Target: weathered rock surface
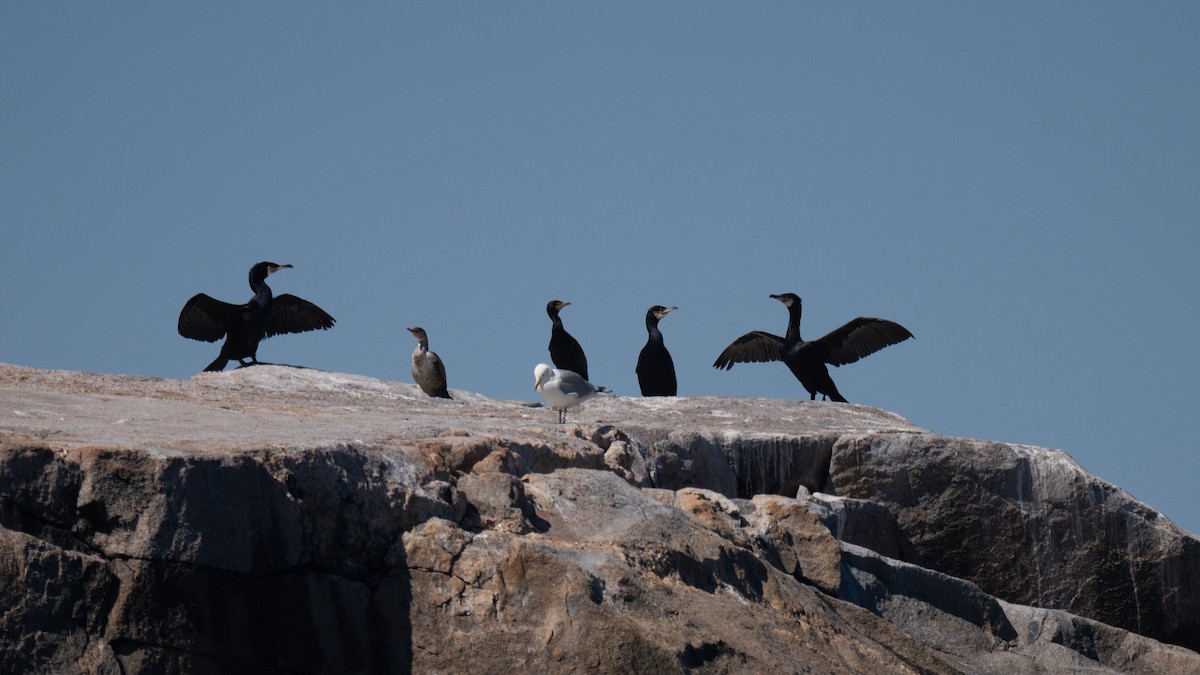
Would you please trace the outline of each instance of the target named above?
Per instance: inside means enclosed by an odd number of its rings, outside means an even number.
[[[161,673],[591,672],[784,672],[879,673],[1200,672],[1197,649],[1198,541],[1150,509],[1051,450],[942,438],[885,412],[857,405],[719,398],[593,400],[560,428],[549,410],[455,391],[455,401],[426,398],[415,385],[268,365],[178,381],[0,367],[0,639],[0,672]]]
[[[1200,650],[1200,541],[1177,528],[1158,512],[1138,502],[1123,491],[1088,474],[1064,453],[1038,448],[907,433],[844,437],[835,445],[828,491],[886,506],[897,520],[901,559],[977,583],[982,589],[1009,602],[1061,609],[1165,641]]]

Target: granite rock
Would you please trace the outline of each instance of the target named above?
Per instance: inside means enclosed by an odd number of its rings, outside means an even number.
[[[0,614],[0,671],[73,673],[742,672],[908,673],[1200,672],[1200,656],[1191,650],[1197,586],[1196,540],[1123,492],[1086,474],[1060,452],[939,437],[889,413],[857,405],[719,398],[592,399],[560,427],[546,408],[455,391],[454,401],[428,399],[412,384],[275,366],[260,366],[178,381],[0,366],[0,576],[7,610]]]
[[[1087,473],[1065,453],[1042,448],[905,433],[843,437],[834,448],[829,489],[840,495],[868,500],[887,508],[897,521],[900,543],[897,558],[973,582],[989,593],[1013,603],[1064,610],[1161,640],[1200,650],[1200,541],[1118,488]]]

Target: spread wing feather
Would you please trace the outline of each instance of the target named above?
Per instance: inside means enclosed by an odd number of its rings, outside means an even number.
[[[849,364],[884,348],[914,337],[911,332],[895,322],[878,318],[858,317],[810,344],[809,349],[815,350],[827,364],[837,366]]]
[[[315,304],[291,294],[284,294],[274,297],[272,305],[272,311],[268,323],[265,337],[289,333],[297,333],[320,329],[329,329],[334,325],[335,319]]]
[[[783,338],[770,333],[759,331],[753,331],[740,337],[732,343],[724,350],[713,364],[716,369],[730,369],[736,363],[777,361],[781,358],[780,353],[784,342]]]
[[[214,343],[224,337],[230,326],[234,325],[239,319],[243,307],[217,300],[203,293],[199,293],[189,299],[181,311],[178,321],[178,332],[182,337]]]

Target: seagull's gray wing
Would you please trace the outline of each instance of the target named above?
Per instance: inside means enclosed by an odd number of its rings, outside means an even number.
[[[600,389],[573,371],[567,370],[556,369],[558,389],[562,394],[570,396],[583,397],[596,392]]]

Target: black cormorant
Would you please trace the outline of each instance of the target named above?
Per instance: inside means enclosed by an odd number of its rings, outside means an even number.
[[[648,333],[648,339],[639,356],[636,370],[642,396],[677,396],[677,380],[672,358],[664,344],[662,335],[658,327],[659,320],[678,307],[665,307],[656,304],[646,312],[645,322]]]
[[[814,400],[819,393],[835,401],[846,402],[829,375],[826,364],[837,366],[851,363],[886,347],[914,337],[908,330],[896,323],[883,319],[859,317],[814,341],[805,341],[800,337],[801,299],[792,293],[771,296],[787,306],[790,314],[786,338],[760,331],[747,333],[736,340],[723,351],[714,363],[716,369],[729,369],[737,362],[763,362],[781,360],[786,364]]]
[[[414,380],[426,394],[433,397],[452,399],[447,390],[447,383],[446,372],[444,364],[437,354],[428,350],[428,337],[426,332],[422,327],[406,328],[418,341],[418,345],[412,353],[411,362],[411,370]]]
[[[291,294],[284,294],[274,298],[265,278],[280,269],[291,268],[290,264],[282,265],[270,262],[259,262],[249,270],[249,284],[255,295],[246,304],[236,305],[217,300],[203,293],[193,296],[182,309],[178,321],[178,332],[183,337],[209,342],[215,342],[225,337],[219,356],[203,370],[208,371],[222,371],[230,360],[238,360],[241,366],[257,363],[256,352],[260,340],[276,335],[331,328],[335,322],[334,318],[314,304]]]
[[[551,300],[547,305],[546,310],[553,323],[549,349],[551,359],[557,368],[574,372],[581,376],[584,380],[588,380],[588,372],[587,359],[581,346],[564,328],[558,311],[571,303],[558,300]]]

